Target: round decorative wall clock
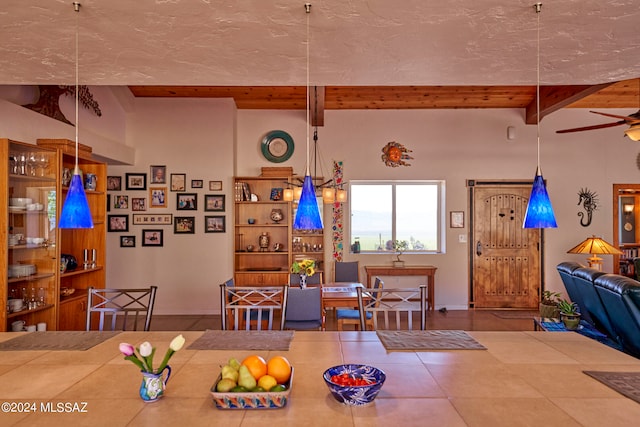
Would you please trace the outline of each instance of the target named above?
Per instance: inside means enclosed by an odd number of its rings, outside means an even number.
[[[288,133],[281,130],[274,130],[267,133],[263,138],[261,144],[261,150],[264,157],[269,161],[275,163],[280,163],[289,159],[292,155],[294,151],[294,142],[292,138]]]

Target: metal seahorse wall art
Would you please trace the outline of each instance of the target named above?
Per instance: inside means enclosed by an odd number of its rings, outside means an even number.
[[[591,224],[593,212],[597,209],[598,201],[596,192],[588,190],[587,188],[583,188],[578,192],[579,200],[578,205],[583,205],[583,209],[587,212],[579,212],[577,214],[580,218],[580,223],[583,227],[587,227]]]

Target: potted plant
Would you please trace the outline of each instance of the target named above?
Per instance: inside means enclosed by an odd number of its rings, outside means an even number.
[[[578,328],[580,321],[580,313],[578,307],[576,303],[572,302],[563,299],[558,302],[558,307],[560,311],[560,315],[563,322],[567,330],[575,330]]]
[[[393,248],[396,253],[396,257],[397,259],[393,261],[394,268],[395,267],[404,267],[404,261],[401,260],[400,257],[404,251],[408,250],[408,242],[405,240],[394,240],[393,243]]]
[[[558,304],[561,293],[557,292],[552,292],[548,290],[545,290],[542,295],[542,298],[539,304],[539,312],[541,318],[559,318],[559,311]]]

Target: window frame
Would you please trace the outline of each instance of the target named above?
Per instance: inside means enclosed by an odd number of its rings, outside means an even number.
[[[446,222],[445,198],[446,180],[352,180],[348,183],[350,195],[352,194],[353,186],[364,185],[390,185],[392,200],[391,224],[392,240],[396,239],[396,187],[400,185],[431,185],[435,186],[437,190],[436,198],[438,202],[436,221],[437,219],[436,232],[436,249],[430,250],[409,250],[403,251],[403,254],[439,254],[445,252],[444,229]],[[349,202],[349,227],[346,246],[350,253],[354,253],[351,249],[351,245],[354,241],[353,224],[353,204]],[[361,247],[359,253],[368,255],[375,254],[379,254],[386,255],[395,253],[394,251],[384,250],[363,250]]]

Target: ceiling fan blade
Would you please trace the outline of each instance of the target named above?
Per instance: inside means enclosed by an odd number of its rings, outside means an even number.
[[[577,128],[565,129],[556,131],[556,133],[566,133],[583,131],[599,129],[613,127],[625,124],[627,123],[623,120],[617,122],[602,124],[583,127]]]
[[[624,116],[607,113],[594,111],[589,111],[592,113],[593,113],[609,117],[622,119],[629,120],[636,120],[636,118],[632,116]]]

